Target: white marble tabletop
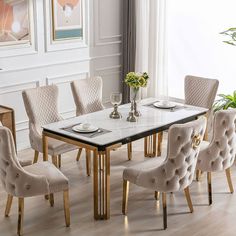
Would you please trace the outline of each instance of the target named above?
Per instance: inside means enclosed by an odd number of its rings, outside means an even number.
[[[110,119],[109,116],[113,108],[109,108],[104,110],[73,118],[42,126],[45,131],[51,132],[78,140],[78,141],[88,143],[97,147],[106,146],[119,142],[126,143],[130,140],[131,141],[144,137],[144,133],[157,131],[161,131],[165,127],[175,123],[181,123],[186,119],[193,120],[199,115],[205,114],[208,110],[204,108],[190,106],[182,104],[178,104],[179,109],[171,111],[170,109],[161,109],[145,106],[146,105],[158,100],[159,99],[149,98],[144,100],[140,103],[138,108],[142,115],[135,123],[127,122],[126,119],[130,110],[130,104],[126,104],[119,107],[119,112],[123,115],[122,119]],[[93,137],[84,137],[84,136],[74,132],[69,132],[63,128],[81,123],[88,123],[98,127],[104,129],[111,131],[111,132],[103,134]]]

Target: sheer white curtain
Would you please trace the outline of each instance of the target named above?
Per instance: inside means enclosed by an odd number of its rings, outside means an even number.
[[[137,0],[136,4],[136,57],[135,70],[138,72],[142,72],[146,71],[149,75],[150,79],[148,87],[143,91],[143,97],[168,96],[168,87],[166,61],[166,30],[166,0]]]

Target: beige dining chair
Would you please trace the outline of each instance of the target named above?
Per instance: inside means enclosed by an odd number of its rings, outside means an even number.
[[[231,178],[230,169],[234,163],[236,152],[236,109],[221,111],[216,112],[214,116],[213,123],[213,136],[211,141],[209,142],[204,141],[198,156],[197,169],[207,173],[208,190],[209,200],[209,205],[213,204],[212,203],[212,189],[211,178],[212,172],[216,172],[225,171],[230,191],[232,194],[234,191],[233,186]]]
[[[54,203],[53,193],[63,191],[64,201],[64,206],[66,226],[68,227],[70,224],[69,195],[69,191],[68,180],[54,165],[47,162],[42,162],[27,166],[23,168],[20,164],[17,157],[14,145],[13,137],[9,129],[5,127],[0,127],[0,177],[3,187],[7,193],[8,197],[5,212],[5,216],[8,217],[9,215],[12,203],[13,197],[18,197],[18,219],[17,234],[22,236],[23,232],[24,204],[24,198],[31,197],[41,195],[50,195],[50,203],[52,207]]]
[[[185,98],[183,102],[187,105],[189,105],[206,108],[210,110],[206,113],[207,120],[207,124],[206,131],[204,136],[204,140],[208,140],[208,136],[211,125],[212,115],[212,108],[217,92],[219,84],[219,81],[215,79],[211,79],[189,75],[185,77],[185,84],[184,86]],[[159,132],[161,133],[158,133],[158,140],[157,155],[160,156],[161,154],[161,148],[163,136],[163,132]]]
[[[28,159],[20,159],[18,160],[21,166],[25,166],[30,165],[32,164],[32,160]],[[1,122],[0,123],[0,127],[5,127]],[[14,141],[16,144],[15,140]]]
[[[167,227],[167,216],[166,193],[184,190],[190,211],[193,212],[193,208],[189,191],[189,187],[193,180],[199,151],[200,144],[204,135],[206,124],[206,117],[202,117],[197,120],[184,124],[176,124],[171,126],[169,130],[167,149],[167,156],[165,160],[161,158],[154,158],[135,166],[126,168],[123,173],[123,199],[122,210],[123,214],[127,214],[127,209],[129,185],[130,182],[139,186],[155,191],[155,195],[160,192],[162,193],[163,217],[163,225],[165,230]]]
[[[77,80],[71,82],[71,88],[74,100],[76,107],[76,116],[78,116],[102,110],[105,108],[102,102],[102,91],[103,85],[102,78],[97,76],[97,77],[83,79]],[[88,150],[86,150],[86,156],[90,156],[92,153]],[[80,155],[77,156],[77,161],[79,161],[80,157]]]
[[[91,113],[105,109],[105,108],[102,102],[102,95],[103,85],[102,78],[98,76],[96,77],[89,78],[77,80],[71,82],[71,88],[74,100],[76,107],[76,114],[77,116],[86,114]],[[128,159],[131,160],[132,146],[131,142],[127,144],[128,154]],[[87,155],[91,155],[89,151],[87,151]],[[79,161],[79,158],[77,158],[77,161]]]
[[[29,120],[29,137],[31,146],[35,151],[34,162],[35,164],[38,160],[39,153],[43,153],[42,134],[42,127],[43,125],[55,122],[62,120],[58,110],[58,87],[55,85],[50,85],[48,86],[44,86],[32,89],[24,90],[22,94],[25,107]],[[69,144],[53,139],[49,138],[48,145],[48,151],[52,158],[53,163],[60,168],[61,164],[61,155],[67,152],[78,149],[78,147]],[[90,163],[90,156],[86,155],[87,169],[87,173],[89,176],[91,172]],[[81,154],[82,148],[79,148],[77,159],[79,158]]]
[[[76,107],[76,114],[77,116],[86,114],[102,110],[106,107],[103,106],[102,99],[102,90],[103,86],[102,79],[101,77],[92,77],[94,78],[89,78],[77,80],[71,82],[71,88],[74,100]]]

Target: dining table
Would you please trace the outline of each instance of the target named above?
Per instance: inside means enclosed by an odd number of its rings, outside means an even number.
[[[93,191],[94,213],[94,219],[99,220],[106,220],[110,219],[110,179],[112,175],[110,165],[112,156],[111,151],[131,142],[153,135],[166,130],[174,124],[181,124],[192,121],[206,114],[208,109],[179,103],[175,103],[175,107],[167,109],[161,109],[154,106],[155,102],[160,101],[156,98],[150,98],[142,100],[137,106],[141,115],[138,117],[136,122],[128,122],[127,118],[130,111],[130,104],[119,105],[119,111],[122,115],[122,118],[118,119],[111,119],[109,116],[112,111],[112,108],[108,108],[95,112],[67,119],[42,126],[43,150],[43,155],[44,161],[48,161],[48,139],[50,138],[65,142],[85,149],[93,155]],[[90,133],[81,133],[74,131],[73,127],[80,124],[90,124],[98,128],[96,132]]]

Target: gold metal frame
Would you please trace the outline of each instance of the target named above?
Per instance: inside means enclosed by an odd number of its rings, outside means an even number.
[[[127,145],[128,159],[129,160],[133,159],[132,158],[132,142],[128,143]]]
[[[65,137],[45,131],[43,131],[42,140],[43,138],[43,160],[48,162],[48,138],[53,138],[67,143],[72,144],[81,148],[85,148],[87,153],[90,153],[87,155],[89,159],[92,151],[93,155],[93,178],[94,200],[94,218],[97,220],[106,220],[110,218],[110,152],[113,150],[118,148],[123,145],[120,143],[107,147],[104,151],[98,151],[97,147],[87,144]]]
[[[84,27],[85,29],[84,24],[84,3],[85,2],[81,1],[81,11],[82,27],[82,37],[65,38],[60,39],[56,39],[56,35],[55,22],[55,1],[57,0],[51,0],[51,18],[52,22],[51,24],[52,28],[51,30],[52,36],[52,40],[56,42],[69,41],[76,40],[83,41],[84,37]]]
[[[157,154],[157,138],[156,134],[154,134],[150,136],[144,138],[144,153],[145,157],[155,157]]]

